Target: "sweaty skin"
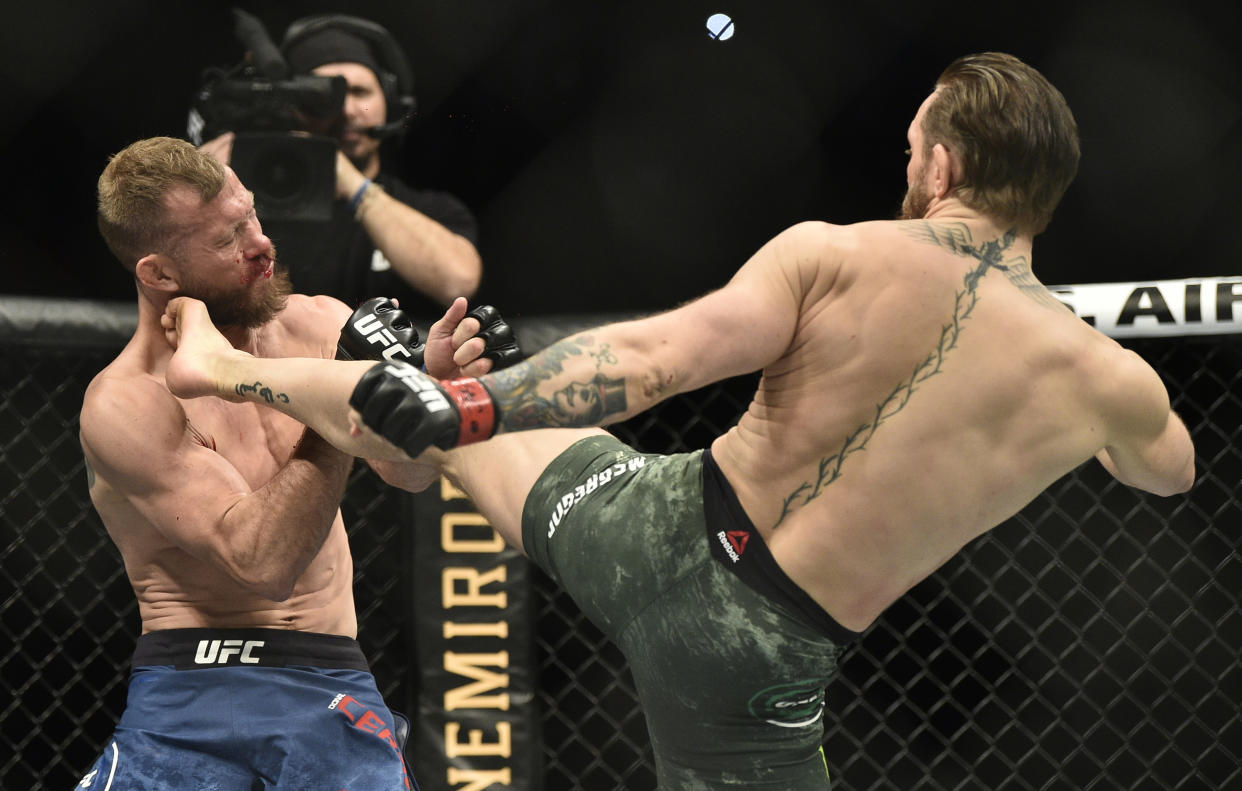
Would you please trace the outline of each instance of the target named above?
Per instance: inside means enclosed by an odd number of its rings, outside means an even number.
[[[590,330],[558,342],[523,363],[481,378],[495,408],[490,416],[479,383],[439,386],[462,394],[478,426],[498,419],[498,436],[445,453],[432,448],[399,469],[442,468],[511,545],[525,549],[620,646],[634,672],[662,785],[680,788],[825,788],[821,695],[842,645],[967,543],[1014,514],[1056,479],[1094,457],[1119,481],[1162,496],[1186,491],[1194,481],[1194,449],[1159,377],[1140,357],[1083,323],[1038,282],[1031,269],[1032,243],[1077,164],[1077,129],[1051,87],[1004,53],[984,53],[953,64],[972,73],[966,86],[1014,84],[1003,96],[1039,98],[1039,118],[1059,116],[1059,143],[1033,146],[1059,162],[1012,186],[1048,189],[1048,203],[1020,188],[1018,207],[974,199],[967,166],[979,152],[951,132],[925,142],[922,120],[939,115],[934,91],[912,121],[903,220],[840,226],[811,221],[790,227],[763,246],[723,288],[667,313]],[[199,304],[175,300],[163,322],[178,350],[168,385],[181,395],[227,393],[258,378],[288,397],[261,402],[297,417],[349,452],[372,452],[382,445],[347,408],[363,372],[326,361],[259,360],[210,350],[213,331]],[[755,370],[763,373],[747,412],[703,454],[644,455],[589,427],[631,418],[669,396]],[[447,401],[416,370],[373,368],[355,395],[368,420],[412,452],[444,435]],[[744,562],[713,551],[713,536],[750,539]],[[807,707],[794,722],[767,717],[781,703]],[[988,130],[1020,101],[986,108]],[[386,480],[411,489],[423,483],[413,472]],[[736,679],[727,696],[710,687],[712,678]],[[1012,222],[990,216],[974,206],[992,206]]]

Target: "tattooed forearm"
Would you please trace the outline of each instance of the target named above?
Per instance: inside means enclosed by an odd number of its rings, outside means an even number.
[[[606,364],[618,364],[618,358],[612,353],[610,345],[605,343],[596,351],[592,351],[588,353],[596,360],[596,366],[597,370],[601,369]]]
[[[519,390],[528,383],[532,387],[563,372],[563,364],[567,359],[585,354],[595,355],[593,338],[589,335],[578,335],[553,344],[525,362],[492,374],[490,379],[502,390],[507,392]]]
[[[601,373],[586,381],[574,381],[555,391],[549,399],[536,393],[532,387],[498,394],[502,399],[501,426],[508,431],[546,427],[583,427],[607,423],[627,410],[625,379],[607,377]]]
[[[606,375],[602,370],[606,365],[615,365],[621,362],[608,343],[597,344],[593,335],[583,334],[556,343],[525,362],[494,374],[488,378],[488,385],[500,410],[502,429],[508,431],[545,427],[582,427],[606,423],[627,411],[626,379]],[[584,356],[593,361],[594,375],[586,374],[589,378],[564,381],[566,362],[572,358]],[[540,385],[556,388],[549,395],[541,395],[538,391]]]

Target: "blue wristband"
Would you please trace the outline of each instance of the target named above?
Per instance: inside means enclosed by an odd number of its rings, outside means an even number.
[[[371,179],[365,179],[363,183],[352,198],[349,204],[349,212],[355,215],[359,207],[365,194],[372,184]]]

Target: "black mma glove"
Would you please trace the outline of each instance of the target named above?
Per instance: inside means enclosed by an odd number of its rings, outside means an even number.
[[[466,315],[479,321],[480,329],[475,337],[482,337],[485,342],[485,348],[481,356],[494,361],[493,371],[499,370],[520,361],[522,354],[512,329],[492,305],[481,305],[469,311]]]
[[[378,297],[366,301],[356,309],[342,329],[336,356],[337,360],[375,360],[404,361],[420,368],[424,365],[424,346],[421,342],[418,333],[404,312],[399,309],[391,299]]]
[[[445,450],[462,445],[485,440],[493,435],[499,417],[490,393],[479,379],[467,378],[439,382],[405,363],[392,362],[375,365],[363,375],[351,395],[349,405],[359,412],[366,426],[415,458],[432,444]]]

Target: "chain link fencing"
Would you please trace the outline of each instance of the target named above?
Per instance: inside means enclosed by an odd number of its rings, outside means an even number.
[[[827,696],[825,750],[836,789],[1205,789],[1242,789],[1242,563],[1239,509],[1242,336],[1138,339],[1126,342],[1160,370],[1197,445],[1199,481],[1188,497],[1152,498],[1118,484],[1093,462],[1059,480],[1019,515],[973,543],[889,610],[845,655]],[[123,709],[129,657],[139,628],[137,608],[122,565],[89,501],[76,424],[83,390],[124,343],[126,314],[96,316],[90,305],[56,306],[37,322],[13,322],[8,302],[0,305],[0,493],[0,789],[72,789],[100,751]],[[537,643],[545,789],[644,790],[656,785],[646,733],[624,658],[547,578],[537,573]],[[359,636],[384,694],[394,708],[415,711],[408,527],[393,515],[405,513],[400,497],[360,463],[343,506],[355,557]],[[679,397],[614,429],[644,451],[673,452],[703,447],[736,420],[754,390],[755,378],[741,377]],[[576,320],[518,323],[528,350],[566,333]]]

